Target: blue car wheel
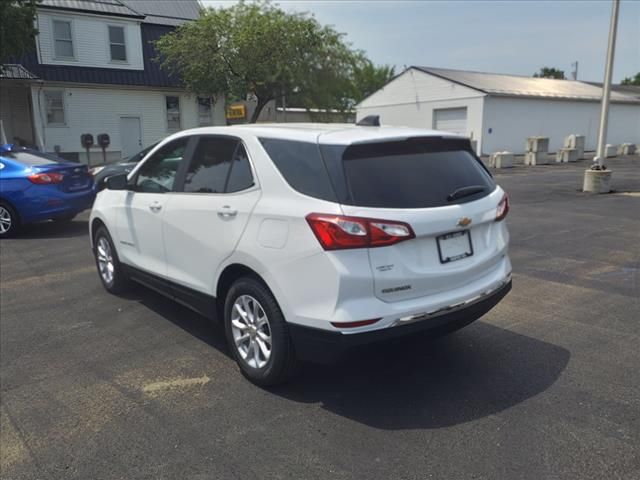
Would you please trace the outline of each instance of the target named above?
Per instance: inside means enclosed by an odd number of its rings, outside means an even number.
[[[17,231],[19,227],[19,219],[17,214],[13,208],[9,205],[3,202],[0,202],[0,238],[8,237],[9,236]]]

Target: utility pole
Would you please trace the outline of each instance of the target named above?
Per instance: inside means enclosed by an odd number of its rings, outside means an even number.
[[[576,60],[574,63],[573,61],[571,65],[573,69],[571,74],[572,76],[572,78],[575,82],[578,78],[578,70],[579,62]]]
[[[593,166],[585,172],[583,188],[584,192],[601,193],[606,193],[610,192],[611,171],[606,169],[604,165],[605,151],[608,123],[609,106],[614,58],[617,28],[620,0],[612,0],[612,11],[610,25],[606,63],[601,106],[600,126],[598,135],[598,139],[596,155]]]

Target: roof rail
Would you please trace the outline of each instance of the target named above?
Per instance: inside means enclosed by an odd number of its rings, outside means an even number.
[[[360,121],[356,122],[356,125],[361,126],[375,126],[377,127],[381,125],[380,122],[380,116],[378,115],[370,115],[361,119]]]

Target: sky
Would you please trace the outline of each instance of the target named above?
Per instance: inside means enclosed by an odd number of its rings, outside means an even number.
[[[522,75],[531,75],[544,66],[560,68],[569,79],[573,61],[578,61],[578,80],[603,82],[611,9],[611,0],[540,0],[534,1],[500,0],[398,1],[380,0],[282,0],[274,2],[287,11],[311,12],[320,23],[332,25],[355,48],[363,50],[374,63],[396,66],[396,74],[408,66],[415,65]],[[640,72],[640,0],[621,0],[613,77],[614,83]],[[200,0],[205,6],[220,7],[231,6],[235,1]]]

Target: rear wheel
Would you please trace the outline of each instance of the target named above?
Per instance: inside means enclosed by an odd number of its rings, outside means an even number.
[[[102,225],[96,232],[94,240],[94,254],[100,279],[105,289],[111,293],[116,294],[122,293],[129,288],[130,282],[119,260],[111,238],[106,228]]]
[[[19,227],[19,219],[17,214],[12,207],[5,203],[0,202],[0,238],[9,237],[17,231]]]
[[[241,277],[231,287],[226,295],[224,315],[227,342],[244,376],[252,382],[261,386],[271,386],[284,383],[297,371],[298,364],[284,317],[273,295],[263,283],[252,277]]]

